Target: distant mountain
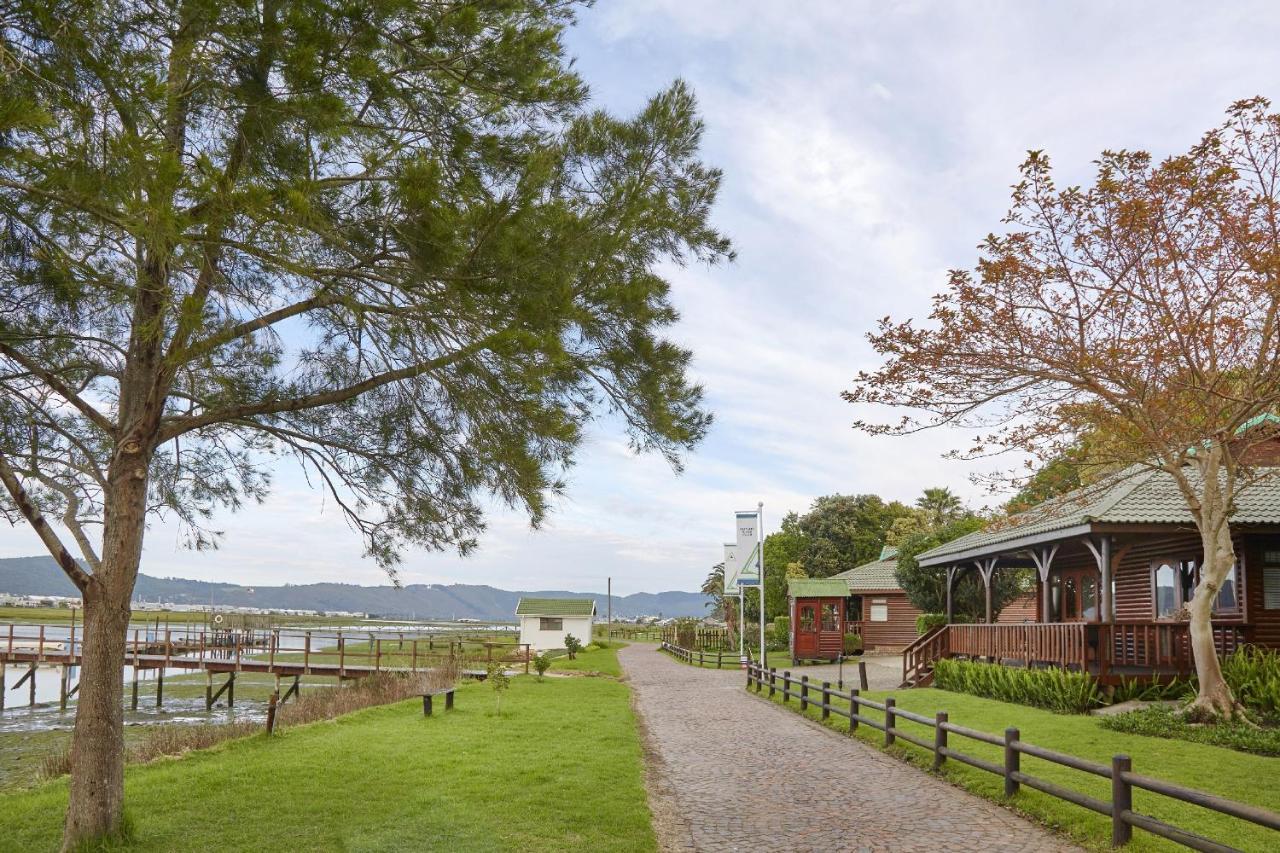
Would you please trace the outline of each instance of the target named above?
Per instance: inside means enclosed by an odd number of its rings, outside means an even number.
[[[363,586],[332,583],[274,586],[247,586],[174,578],[159,578],[143,574],[138,577],[134,596],[136,600],[182,604],[203,604],[328,611],[354,611],[395,618],[471,618],[487,620],[512,620],[517,600],[522,596],[595,598],[599,615],[606,614],[605,594],[568,592],[563,590],[507,591],[484,585],[449,584],[409,585],[399,589],[389,586]],[[0,558],[0,593],[19,595],[78,595],[72,584],[49,556],[13,558]],[[613,597],[613,614],[622,617],[661,614],[665,616],[705,616],[707,597],[699,593],[670,591]]]

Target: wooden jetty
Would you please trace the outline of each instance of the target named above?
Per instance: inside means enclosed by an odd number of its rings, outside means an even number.
[[[281,629],[233,632],[224,629],[175,631],[165,628],[163,634],[136,628],[126,640],[124,664],[132,667],[131,709],[138,707],[138,672],[154,669],[156,676],[156,707],[162,707],[165,672],[177,669],[206,673],[206,709],[225,695],[229,706],[234,704],[235,677],[240,673],[275,675],[278,691],[282,679],[291,678],[293,682],[282,695],[282,702],[297,694],[304,676],[332,677],[342,681],[383,673],[413,673],[445,666],[457,667],[462,674],[482,675],[486,671],[468,668],[496,661],[522,665],[528,674],[531,651],[528,644],[451,636],[378,635],[373,632],[328,632]],[[45,625],[0,625],[0,710],[5,709],[5,665],[27,665],[27,671],[9,690],[29,686],[29,705],[35,705],[35,676],[39,666],[60,667],[60,706],[64,709],[80,684],[71,685],[70,668],[83,665],[83,637],[76,637],[76,625],[71,626],[69,639],[47,638]],[[215,692],[214,677],[224,675],[227,679]]]

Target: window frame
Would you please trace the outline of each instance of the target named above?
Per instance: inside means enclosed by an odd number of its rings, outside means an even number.
[[[564,620],[563,617],[553,617],[539,616],[539,631],[546,631],[561,632],[565,630],[563,624]],[[553,627],[549,623],[555,623]]]
[[[1148,567],[1152,617],[1154,621],[1163,622],[1181,621],[1168,616],[1159,615],[1158,589],[1156,575],[1160,568],[1167,566],[1173,570],[1174,614],[1187,607],[1191,599],[1185,595],[1184,579],[1189,566],[1192,578],[1191,596],[1200,584],[1200,561],[1197,557],[1184,555],[1175,557],[1167,556],[1152,559]],[[1228,609],[1219,608],[1220,588],[1214,601],[1210,617],[1225,619],[1242,619],[1245,611],[1244,594],[1244,572],[1240,553],[1238,553],[1231,576],[1234,581],[1235,607]]]

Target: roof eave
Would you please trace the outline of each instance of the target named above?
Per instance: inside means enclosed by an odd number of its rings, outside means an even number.
[[[1015,538],[951,553],[945,553],[927,557],[923,555],[917,558],[919,565],[928,567],[951,564],[984,557],[989,557],[1086,534],[1093,532],[1094,523],[1087,522],[1068,527]]]

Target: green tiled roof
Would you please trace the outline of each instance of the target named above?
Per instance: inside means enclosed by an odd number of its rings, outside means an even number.
[[[550,598],[521,598],[517,605],[516,616],[593,616],[595,604],[593,598],[554,599]]]
[[[788,580],[788,592],[791,597],[845,597],[850,593],[847,585],[844,581],[834,578],[793,578]]]
[[[850,592],[898,590],[900,586],[896,578],[897,560],[897,550],[893,548],[885,548],[880,559],[866,563],[833,576],[833,579],[842,579],[847,585]]]
[[[1161,524],[1193,526],[1195,522],[1173,477],[1164,472],[1135,466],[1109,479],[1080,489],[920,554],[918,558],[923,565],[937,565],[955,560],[975,558],[1055,539],[1055,534],[1068,535],[1069,531],[1097,524]],[[1236,510],[1230,521],[1239,524],[1280,524],[1280,468],[1240,491],[1235,503]]]

